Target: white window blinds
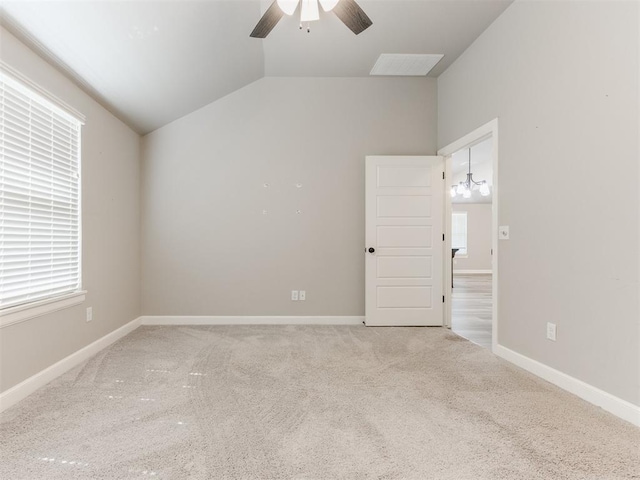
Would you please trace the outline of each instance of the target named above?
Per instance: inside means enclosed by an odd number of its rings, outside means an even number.
[[[80,122],[32,90],[0,72],[0,309],[29,303],[78,291],[81,287],[80,192]]]
[[[459,249],[457,253],[459,255],[467,255],[467,212],[452,212],[452,248],[456,248]]]

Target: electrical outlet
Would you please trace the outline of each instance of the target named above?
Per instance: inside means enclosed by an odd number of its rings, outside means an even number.
[[[305,301],[306,299],[306,291],[304,290],[300,290],[299,293],[299,300],[301,301]]]
[[[93,317],[93,314],[92,307],[87,307],[86,310],[86,321],[88,322],[92,321]]]
[[[547,325],[547,339],[554,341],[556,341],[556,324],[548,322]]]
[[[294,301],[298,301],[299,297],[299,292],[296,290],[292,290],[291,293],[291,300]]]

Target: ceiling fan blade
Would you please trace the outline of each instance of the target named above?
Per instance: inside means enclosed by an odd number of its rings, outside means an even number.
[[[340,0],[332,10],[345,25],[357,35],[369,27],[373,23],[359,5],[357,4],[355,0]]]
[[[261,18],[251,33],[249,37],[260,38],[265,38],[280,20],[284,14],[277,4],[277,1],[274,1]]]

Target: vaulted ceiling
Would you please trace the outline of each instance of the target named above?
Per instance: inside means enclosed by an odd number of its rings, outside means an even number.
[[[374,24],[357,37],[331,13],[321,12],[320,21],[311,23],[311,33],[299,30],[297,14],[283,18],[266,39],[249,38],[249,33],[272,1],[247,0],[101,1],[29,1],[3,0],[0,12],[5,27],[63,71],[84,89],[139,133],[145,134],[222,97],[264,76],[291,76],[344,77],[367,76],[381,53],[439,53],[445,56],[429,75],[438,76],[508,7],[512,0],[357,0]]]

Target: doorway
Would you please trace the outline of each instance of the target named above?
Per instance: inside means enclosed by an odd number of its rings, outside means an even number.
[[[445,292],[445,325],[455,333],[492,351],[497,344],[498,324],[497,312],[498,284],[498,246],[497,242],[498,220],[498,171],[498,124],[496,119],[440,150],[438,154],[445,157],[447,188],[445,199],[445,229],[446,234],[445,251],[451,251],[450,265],[445,265],[445,285],[449,285]]]

